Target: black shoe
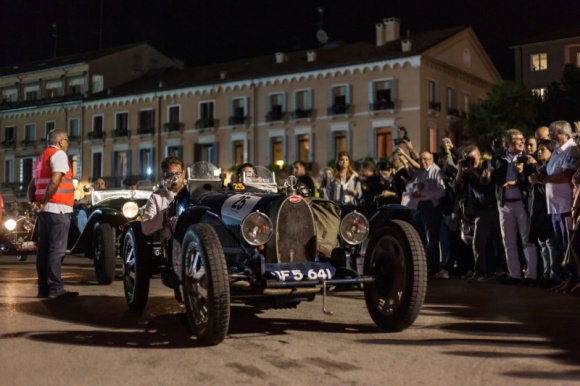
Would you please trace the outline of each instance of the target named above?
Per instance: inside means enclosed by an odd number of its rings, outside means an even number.
[[[49,298],[49,294],[44,292],[38,292],[36,296],[36,298],[42,299],[46,299]]]
[[[48,296],[50,299],[54,299],[66,297],[66,298],[75,297],[79,295],[79,293],[77,292],[68,291],[64,289],[54,292],[50,292]]]
[[[514,278],[510,276],[507,277],[499,282],[500,284],[505,285],[518,285],[521,281],[521,279]]]
[[[526,278],[525,278],[518,283],[519,286],[525,286],[536,287],[538,282],[536,279]]]

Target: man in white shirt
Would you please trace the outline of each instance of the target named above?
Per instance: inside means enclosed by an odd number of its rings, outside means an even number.
[[[547,165],[546,170],[547,174],[537,174],[530,176],[530,180],[534,183],[542,183],[546,185],[546,196],[548,212],[551,216],[555,234],[558,245],[562,253],[560,256],[565,255],[568,242],[568,232],[571,230],[567,223],[571,223],[571,213],[573,194],[572,176],[573,176],[580,163],[580,157],[578,149],[574,141],[572,128],[567,121],[555,121],[550,125],[549,130],[550,139],[557,145]],[[557,261],[555,269],[561,269],[561,261]]]
[[[161,233],[164,238],[170,238],[171,234],[170,230],[164,222],[164,213],[167,212],[169,206],[174,199],[176,195],[184,186],[184,164],[179,158],[173,157],[166,157],[162,162],[161,166],[162,170],[162,175],[164,186],[153,193],[150,197],[145,207],[142,222],[142,230],[145,235],[152,235],[156,232],[161,230]]]
[[[426,248],[427,262],[430,275],[436,278],[449,278],[448,272],[442,270],[441,257],[439,246],[440,230],[440,226],[442,219],[442,209],[439,200],[445,196],[445,186],[443,173],[438,166],[434,163],[433,156],[430,152],[422,152],[420,155],[420,169],[416,170],[414,176],[406,183],[406,190],[403,194],[401,203],[415,210],[412,222],[422,237]]]

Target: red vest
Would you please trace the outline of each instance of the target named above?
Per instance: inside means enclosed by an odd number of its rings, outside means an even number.
[[[52,177],[53,172],[50,167],[50,159],[55,152],[61,150],[61,149],[53,147],[49,147],[37,158],[34,164],[35,194],[35,201],[42,201],[44,197],[46,189]],[[72,207],[74,203],[74,187],[72,179],[72,168],[69,162],[69,170],[62,178],[55,193],[48,201],[53,203],[64,204]]]

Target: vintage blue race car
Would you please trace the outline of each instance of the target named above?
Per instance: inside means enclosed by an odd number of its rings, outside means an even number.
[[[144,206],[153,190],[138,190],[116,189],[96,191],[87,185],[84,190],[90,194],[89,199],[84,202],[76,202],[69,231],[67,253],[83,255],[93,259],[96,277],[99,284],[110,284],[114,278],[117,259],[119,255],[121,234],[123,227],[128,221],[140,219],[140,209]]]
[[[318,293],[323,296],[323,310],[327,313],[325,300],[329,292],[363,290],[368,311],[378,327],[388,330],[403,330],[414,322],[424,301],[427,279],[425,253],[419,236],[408,222],[410,212],[402,207],[382,207],[369,220],[356,211],[341,218],[340,212],[332,202],[310,197],[308,190],[296,185],[296,178],[291,175],[280,189],[276,184],[274,175],[264,168],[257,167],[240,181],[224,188],[219,169],[205,161],[188,168],[188,186],[180,191],[166,216],[166,226],[170,229],[171,237],[163,240],[159,235],[147,237],[142,234],[140,222],[132,221],[124,226],[121,252],[125,296],[130,309],[141,310],[147,305],[150,278],[160,275],[163,283],[174,290],[176,299],[184,303],[192,332],[206,345],[220,344],[228,332],[231,303],[241,303],[262,309],[275,308],[294,308],[304,301],[313,301]]]

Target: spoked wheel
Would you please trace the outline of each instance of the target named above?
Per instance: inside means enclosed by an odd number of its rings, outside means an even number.
[[[138,229],[130,228],[127,232],[124,238],[121,256],[123,261],[123,284],[126,301],[130,309],[140,311],[145,308],[148,298],[151,272],[150,268],[150,264],[152,256],[145,242],[145,237]]]
[[[188,228],[183,241],[182,254],[182,291],[189,324],[193,332],[202,343],[209,345],[216,345],[224,340],[229,326],[230,310],[230,300],[229,281],[226,262],[220,241],[215,231],[210,225],[202,223],[193,225]]]
[[[114,278],[116,261],[115,238],[114,232],[110,224],[104,223],[98,223],[95,227],[93,243],[93,261],[98,284],[111,284]]]
[[[365,257],[364,274],[375,278],[375,282],[364,286],[365,299],[369,313],[377,326],[383,329],[395,331],[401,331],[412,325],[419,313],[424,301],[427,285],[427,269],[424,248],[419,236],[413,227],[408,223],[398,220],[393,220],[372,234]]]

